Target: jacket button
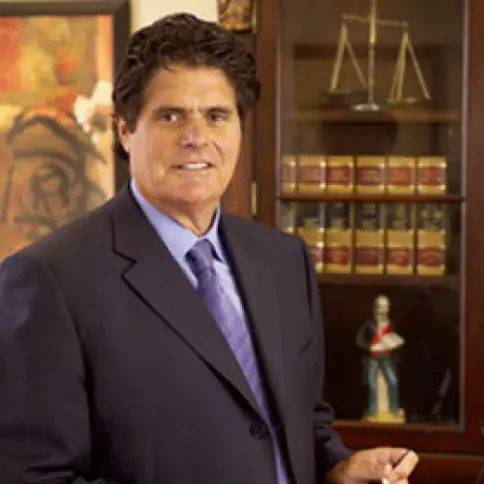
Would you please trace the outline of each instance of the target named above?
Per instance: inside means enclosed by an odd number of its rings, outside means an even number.
[[[251,425],[249,431],[252,437],[256,438],[257,439],[266,439],[269,435],[269,430],[266,424],[262,422],[258,422]]]

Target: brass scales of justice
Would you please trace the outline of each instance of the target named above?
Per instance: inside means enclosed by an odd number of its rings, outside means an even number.
[[[375,56],[377,45],[377,31],[379,26],[397,28],[402,31],[399,49],[391,87],[387,101],[389,105],[401,105],[408,106],[417,104],[423,100],[413,97],[404,97],[403,93],[404,83],[407,67],[407,52],[411,60],[424,100],[429,102],[430,98],[429,91],[416,55],[409,33],[409,22],[378,18],[377,11],[377,0],[370,0],[371,4],[369,14],[365,16],[342,13],[341,18],[341,24],[335,59],[333,65],[329,95],[335,95],[342,94],[339,88],[340,77],[346,50],[362,87],[366,92],[366,101],[350,105],[352,109],[360,111],[376,111],[381,110],[383,106],[375,101]],[[348,23],[368,24],[369,28],[368,43],[368,73],[365,79],[349,37]]]

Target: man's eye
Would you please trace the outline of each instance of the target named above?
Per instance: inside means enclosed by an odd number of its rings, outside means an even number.
[[[211,121],[215,123],[220,123],[225,122],[228,118],[228,117],[227,113],[215,111],[216,112],[211,112],[209,116],[210,120]]]
[[[162,116],[162,120],[166,122],[175,122],[179,120],[180,118],[180,117],[179,113],[173,112],[164,112]]]

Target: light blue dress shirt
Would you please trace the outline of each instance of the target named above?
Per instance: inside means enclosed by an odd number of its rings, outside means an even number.
[[[246,320],[245,315],[232,272],[229,265],[220,239],[219,232],[220,209],[218,206],[213,223],[208,232],[202,237],[198,237],[189,230],[170,217],[159,210],[144,198],[137,188],[134,180],[130,180],[133,195],[147,218],[167,247],[188,278],[192,285],[196,288],[197,284],[197,280],[190,267],[185,257],[187,253],[195,244],[199,239],[206,238],[211,242],[215,252],[214,263],[214,268],[218,275],[225,292],[232,302],[243,319]]]

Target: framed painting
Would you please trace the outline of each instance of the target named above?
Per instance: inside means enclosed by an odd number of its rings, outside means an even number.
[[[110,198],[127,178],[127,168],[124,162],[117,162],[112,150],[113,139],[111,93],[118,62],[126,47],[130,32],[130,0],[73,0],[51,1],[0,2],[0,43],[2,50],[0,57],[0,180],[0,262],[8,255],[37,240],[65,222],[94,208]]]
[[[239,32],[250,32],[253,30],[255,22],[255,0],[218,0],[218,10],[219,20],[222,25],[227,28]]]

